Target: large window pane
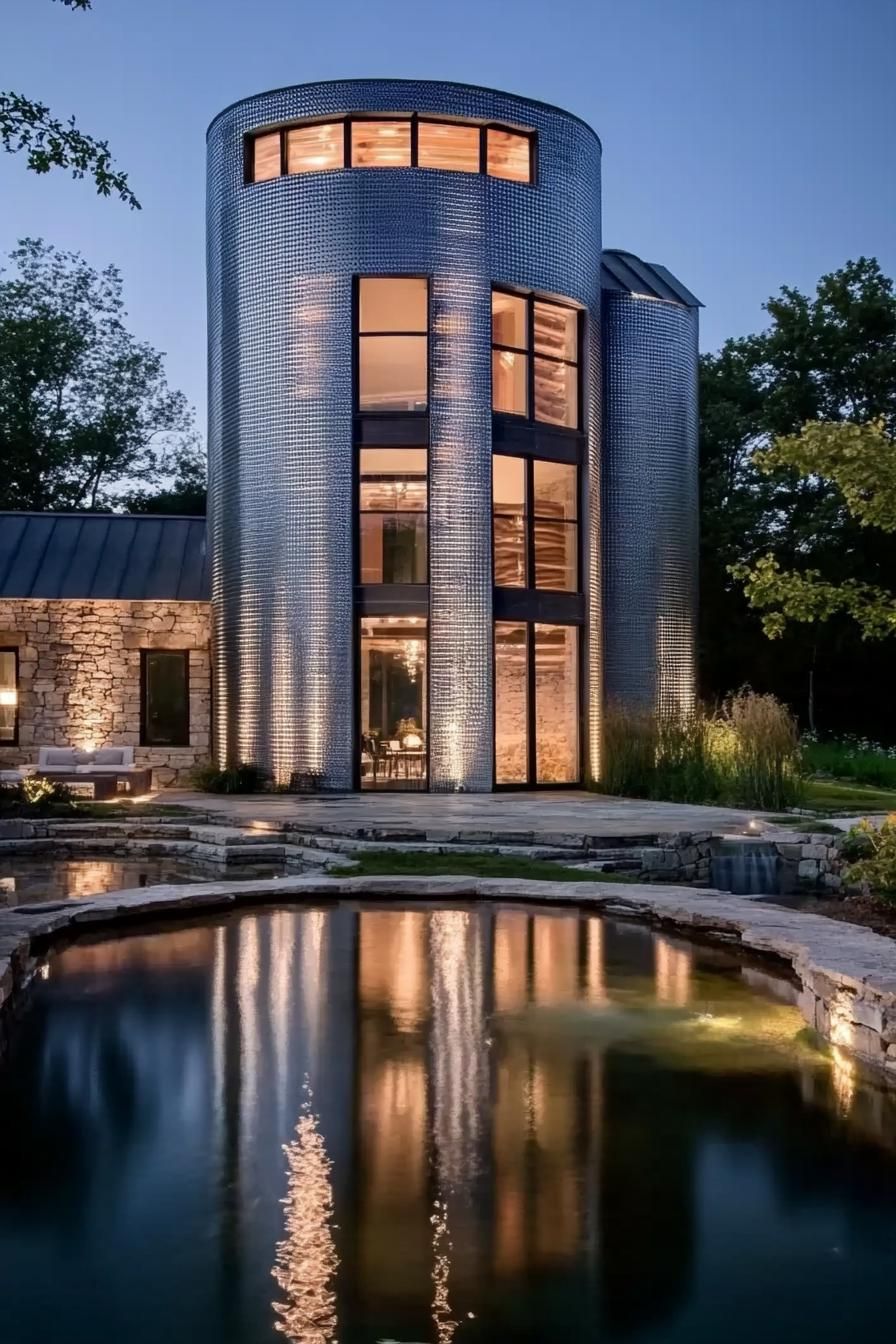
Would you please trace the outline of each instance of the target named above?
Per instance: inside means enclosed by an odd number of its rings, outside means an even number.
[[[544,422],[572,428],[578,428],[578,387],[576,367],[549,359],[536,357],[534,364],[534,385],[535,419]]]
[[[503,587],[526,587],[526,539],[525,522],[523,518],[504,517],[496,515],[493,521],[494,533],[494,584]]]
[[[525,462],[523,458],[494,454],[493,459],[493,507],[496,513],[522,514],[525,510]]]
[[[493,460],[493,524],[494,582],[497,586],[524,587],[527,581],[527,548],[525,506],[525,463],[522,458],[494,455]]]
[[[377,513],[363,512],[360,519],[361,584],[423,584],[427,578],[427,519],[424,513]]]
[[[492,339],[494,344],[513,347],[525,351],[527,347],[527,300],[523,297],[496,290],[492,291]]]
[[[575,362],[578,358],[577,349],[578,312],[573,309],[537,300],[534,303],[534,346],[536,353],[550,356]]]
[[[0,653],[0,743],[15,743],[17,734],[18,690],[17,674],[18,670],[17,654],[15,649],[2,649]]]
[[[531,178],[531,150],[529,137],[511,132],[493,129],[488,129],[487,134],[487,170],[489,175],[521,182],[529,182]]]
[[[528,778],[527,627],[521,623],[495,622],[495,748],[496,780],[497,784],[526,783]]]
[[[280,131],[257,136],[253,140],[253,181],[258,182],[275,178],[281,175],[281,140]]]
[[[359,406],[361,410],[378,411],[424,411],[427,403],[427,336],[360,336],[359,341]]]
[[[343,122],[292,128],[287,133],[287,172],[292,174],[343,168],[345,138]]]
[[[577,590],[577,573],[578,525],[573,523],[537,518],[533,520],[535,563],[535,586],[540,589],[572,592]]]
[[[575,627],[540,624],[534,626],[535,638],[535,674],[536,778],[538,783],[574,784],[579,778],[578,728],[578,632]]]
[[[427,296],[427,279],[419,277],[362,277],[359,286],[359,328],[362,333],[416,332],[425,333],[428,328]]]
[[[569,521],[577,519],[577,469],[574,465],[540,460],[533,462],[534,494],[533,513],[537,516],[563,519]]]
[[[503,350],[492,350],[493,411],[527,416],[528,411],[527,383],[528,379],[528,361],[525,355]]]
[[[404,167],[411,165],[411,130],[409,121],[372,121],[360,120],[351,123],[352,167]]]
[[[427,631],[425,617],[388,617],[366,618],[362,621],[360,647],[360,772],[362,788],[417,789],[425,787],[427,778]]]
[[[480,132],[478,127],[420,121],[418,125],[418,163],[420,167],[472,172],[479,172],[480,144]]]
[[[142,654],[143,745],[182,746],[189,745],[188,653],[184,651],[144,650]]]

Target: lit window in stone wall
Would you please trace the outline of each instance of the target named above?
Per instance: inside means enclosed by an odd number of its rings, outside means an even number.
[[[148,746],[188,746],[190,740],[189,717],[189,652],[182,650],[164,650],[146,649],[141,651],[141,744]]]
[[[0,744],[15,744],[17,740],[18,714],[18,652],[16,648],[0,649]]]

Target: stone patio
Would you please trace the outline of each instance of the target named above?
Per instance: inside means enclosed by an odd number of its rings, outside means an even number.
[[[169,789],[155,796],[159,802],[185,805],[234,825],[284,825],[341,834],[399,833],[409,839],[444,841],[449,839],[510,840],[523,844],[556,843],[559,836],[570,837],[578,844],[589,838],[604,840],[706,831],[741,832],[756,813],[743,810],[611,797],[580,791],[479,794],[403,794],[288,795],[284,794],[220,795]]]

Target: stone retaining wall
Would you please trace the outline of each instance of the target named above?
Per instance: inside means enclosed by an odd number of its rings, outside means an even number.
[[[19,659],[19,744],[0,747],[0,768],[36,762],[39,746],[71,746],[83,749],[105,745],[134,745],[136,764],[152,767],[155,787],[184,782],[194,764],[210,756],[210,608],[206,602],[65,600],[1,600],[0,605],[0,647],[16,647]],[[140,649],[189,650],[190,716],[190,746],[176,748],[140,746]]]

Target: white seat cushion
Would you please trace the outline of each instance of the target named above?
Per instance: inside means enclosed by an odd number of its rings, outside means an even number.
[[[134,751],[133,746],[118,746],[108,747],[97,749],[93,754],[94,763],[98,766],[112,766],[127,767],[133,765]]]
[[[85,768],[85,773],[100,774],[109,773],[123,775],[137,771],[138,767],[133,764],[126,765],[102,764],[93,764]]]
[[[73,770],[79,763],[79,758],[85,756],[74,748],[64,748],[43,747],[39,748],[39,759],[38,764],[40,769]]]

